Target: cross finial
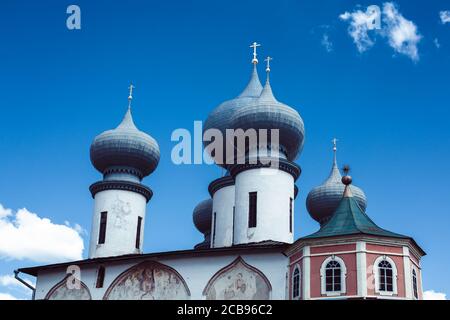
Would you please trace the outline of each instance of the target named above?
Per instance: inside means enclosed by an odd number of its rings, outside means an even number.
[[[133,89],[135,88],[130,82],[130,86],[128,87],[129,91],[128,102],[129,100],[129,107],[131,107],[131,102],[133,98],[132,93],[133,93]]]
[[[252,48],[253,48],[253,57],[252,62],[253,64],[257,64],[258,63],[257,54],[256,49],[257,51],[257,47],[262,46],[256,42],[253,42],[253,44],[249,46]]]
[[[266,72],[270,72],[270,61],[274,59],[273,58],[269,56],[267,56],[267,57],[264,61],[268,62],[267,63],[266,70]]]
[[[337,143],[338,139],[334,138],[332,139],[333,147],[333,151],[336,152],[337,148]]]

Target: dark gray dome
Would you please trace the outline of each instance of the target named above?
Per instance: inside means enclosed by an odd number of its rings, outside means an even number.
[[[213,203],[212,199],[208,199],[201,202],[194,208],[193,215],[193,220],[194,224],[199,231],[204,234],[204,241],[194,246],[197,249],[206,248],[210,248],[211,236],[212,212]]]
[[[280,149],[286,156],[289,161],[293,161],[301,151],[303,147],[305,134],[304,123],[298,112],[294,109],[284,104],[277,101],[274,96],[270,84],[268,77],[267,81],[260,96],[256,101],[256,103],[248,104],[236,110],[233,115],[232,124],[232,128],[240,128],[244,130],[252,128],[256,130],[263,129],[279,129],[279,139]]]
[[[133,121],[130,108],[129,108],[120,124],[117,128],[103,132],[95,138],[90,148],[90,155],[91,161],[95,168],[103,174],[110,169],[115,168],[131,168],[137,171],[140,178],[147,176],[155,170],[158,164],[160,157],[160,153],[158,143],[152,137],[138,129],[135,125]]]
[[[194,224],[199,231],[204,234],[209,233],[211,232],[212,214],[212,207],[213,203],[212,199],[208,199],[201,202],[194,208],[193,213],[193,220]]]
[[[345,188],[345,185],[341,182],[342,177],[337,166],[336,159],[335,157],[330,175],[323,184],[312,189],[309,193],[306,200],[306,207],[311,217],[322,225],[330,219],[339,205],[339,204],[342,199]],[[367,200],[363,191],[359,188],[353,185],[349,185],[354,198],[363,212],[365,212],[367,205]]]
[[[238,97],[224,102],[217,107],[211,112],[206,120],[203,128],[203,132],[209,129],[216,129],[220,130],[225,140],[226,133],[226,129],[233,129],[232,122],[234,112],[247,105],[255,103],[255,102],[262,92],[262,86],[256,68],[256,64],[254,64],[253,71],[249,83],[242,93]],[[224,144],[223,156],[225,157],[226,153],[226,145]],[[204,142],[205,149],[211,142]],[[226,164],[220,164],[215,162],[222,167],[226,167]],[[232,143],[230,147],[234,147]],[[225,158],[221,161],[225,162]]]

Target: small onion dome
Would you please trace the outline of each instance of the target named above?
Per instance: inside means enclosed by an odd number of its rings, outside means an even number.
[[[195,248],[206,247],[210,247],[210,236],[211,232],[212,214],[212,206],[213,202],[212,199],[208,199],[201,202],[194,208],[193,215],[193,220],[194,224],[199,231],[204,234],[205,238],[203,242],[196,245]]]
[[[249,83],[242,93],[238,97],[224,102],[214,109],[209,115],[205,122],[203,129],[203,133],[209,129],[219,129],[225,141],[226,133],[226,129],[233,129],[232,122],[234,112],[247,105],[254,103],[260,95],[262,91],[262,86],[257,71],[256,64],[254,64],[252,74]],[[224,142],[223,159],[215,159],[217,164],[225,168],[226,168],[225,160],[226,150],[226,145]],[[205,149],[211,142],[207,141],[203,141]],[[233,144],[229,147],[233,148]]]
[[[306,200],[306,207],[311,217],[322,225],[330,219],[339,205],[343,196],[345,187],[342,181],[342,177],[337,165],[336,159],[336,155],[335,155],[332,169],[329,177],[323,184],[312,189],[309,193]],[[363,191],[359,188],[353,185],[349,185],[349,186],[354,198],[363,212],[365,212],[367,205],[367,200]]]
[[[267,138],[268,144],[271,136],[269,130],[274,129],[279,129],[279,147],[281,152],[286,156],[287,160],[292,161],[296,158],[303,148],[305,133],[304,123],[298,112],[291,107],[276,100],[273,94],[269,79],[269,72],[266,83],[260,96],[255,103],[244,106],[235,111],[232,122],[232,127],[236,128],[240,128],[244,130],[253,129],[257,131],[260,129],[267,129]]]
[[[129,107],[122,121],[117,128],[103,132],[95,138],[90,148],[90,155],[91,161],[95,168],[102,173],[104,173],[113,168],[131,168],[137,171],[137,175],[141,178],[147,176],[155,170],[158,164],[160,157],[160,153],[158,143],[152,137],[138,129],[135,125],[133,121],[130,108]]]

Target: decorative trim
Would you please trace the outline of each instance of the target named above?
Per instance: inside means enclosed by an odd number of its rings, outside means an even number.
[[[138,268],[145,265],[153,265],[158,268],[167,270],[175,274],[180,280],[183,284],[189,298],[190,298],[191,294],[189,288],[186,283],[183,277],[173,268],[169,266],[153,260],[147,260],[142,262],[141,262],[129,268],[124,271],[118,276],[116,278],[111,284],[106,291],[103,297],[103,300],[108,300],[109,296],[109,295],[116,285],[122,281],[129,273]]]
[[[153,194],[152,190],[148,187],[139,183],[132,182],[126,181],[121,181],[109,180],[107,181],[99,181],[91,185],[89,189],[93,198],[94,198],[97,193],[106,190],[122,190],[134,192],[143,195],[146,199],[147,202],[152,198]]]
[[[363,297],[363,298],[367,296],[367,268],[366,243],[361,241],[356,243],[356,252],[357,274],[357,292],[359,296]]]
[[[377,293],[380,295],[384,296],[388,296],[397,295],[397,287],[398,275],[397,268],[395,263],[390,257],[386,255],[381,255],[383,256],[380,256],[376,259],[375,260],[373,264],[373,271],[375,279],[375,293]],[[391,264],[393,273],[392,279],[393,283],[393,291],[380,291],[379,288],[379,269],[378,264],[384,260],[385,260]]]
[[[338,296],[346,293],[346,283],[347,271],[344,260],[337,256],[333,255],[325,259],[321,266],[320,270],[321,284],[321,293],[322,295],[331,296]],[[339,291],[326,291],[326,275],[325,277],[326,269],[326,265],[331,261],[337,261],[340,265],[341,272],[340,276],[341,282],[341,290]]]
[[[302,261],[303,289],[303,295],[302,295],[304,300],[310,299],[310,279],[311,275],[310,268],[310,247],[306,245],[303,249]]]
[[[254,164],[247,163],[243,164],[234,164],[229,167],[230,174],[234,177],[241,172],[252,169],[265,168],[271,168],[271,158],[261,158]],[[295,163],[281,158],[275,159],[279,164],[277,168],[272,169],[278,169],[283,171],[292,175],[295,182],[301,174],[301,170],[300,166]],[[262,159],[264,163],[260,163]]]
[[[240,256],[238,256],[233,262],[216,272],[210,280],[209,280],[202,293],[203,297],[205,297],[210,288],[213,284],[222,274],[230,270],[236,265],[241,262],[244,266],[252,271],[257,273],[265,282],[268,287],[270,296],[272,292],[272,286],[270,282],[266,276],[260,270],[255,267],[250,265],[244,261],[244,259]]]
[[[130,167],[124,167],[112,166],[114,167],[109,167],[104,170],[103,172],[103,176],[105,176],[109,174],[118,173],[124,173],[134,175],[138,177],[141,181],[143,179],[143,175],[142,172],[134,168]]]
[[[216,191],[217,191],[225,187],[234,185],[235,183],[234,178],[231,176],[225,176],[214,180],[209,184],[208,189],[210,196],[213,197]]]
[[[406,298],[413,299],[414,299],[413,291],[412,278],[412,270],[413,270],[410,263],[409,251],[408,247],[403,247],[403,259],[404,273],[405,293]]]
[[[62,286],[66,283],[68,277],[72,276],[71,274],[67,274],[62,280],[52,287],[46,295],[44,299],[45,300],[49,300],[53,293]],[[78,280],[83,288],[86,289],[89,295],[89,300],[92,300],[92,297],[89,288],[80,280]]]

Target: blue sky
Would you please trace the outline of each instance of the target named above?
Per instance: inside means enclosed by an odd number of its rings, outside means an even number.
[[[428,254],[423,260],[424,289],[450,294],[450,275],[445,271],[450,262],[448,254],[450,217],[449,187],[450,137],[449,123],[450,23],[441,22],[439,11],[450,10],[450,4],[435,0],[420,4],[410,1],[394,1],[398,15],[407,20],[404,26],[415,27],[409,47],[397,47],[392,34],[371,30],[367,32],[371,44],[359,51],[348,29],[354,13],[374,4],[383,8],[383,1],[239,1],[74,1],[81,9],[81,30],[67,30],[66,25],[66,7],[72,3],[61,1],[2,1],[0,13],[0,84],[2,121],[0,127],[0,205],[13,210],[3,220],[14,224],[17,210],[24,208],[55,224],[78,230],[87,248],[93,204],[88,186],[102,177],[89,162],[89,145],[96,135],[117,125],[126,111],[129,81],[135,85],[133,112],[136,126],[152,135],[160,143],[161,159],[158,169],[144,181],[155,193],[148,206],[145,230],[145,252],[192,248],[203,236],[192,225],[192,210],[198,202],[208,197],[207,185],[222,174],[218,167],[207,165],[173,165],[169,155],[175,143],[170,141],[171,132],[179,127],[193,130],[193,121],[205,119],[210,111],[220,103],[237,95],[247,83],[251,69],[251,41],[262,43],[259,57],[273,56],[271,82],[277,99],[296,108],[305,122],[306,140],[304,150],[296,162],[304,169],[297,183],[300,190],[295,209],[296,238],[317,231],[318,225],[306,212],[305,199],[308,191],[327,177],[332,161],[331,138],[338,137],[338,162],[352,165],[354,183],[364,190],[368,198],[367,212],[381,227],[414,237]],[[0,257],[0,276],[10,275],[14,268],[39,264],[32,256],[3,253]],[[27,292],[5,280],[0,282],[0,292],[23,298]],[[260,78],[264,80],[264,66],[259,64]],[[346,12],[351,15],[346,20],[339,16]]]

